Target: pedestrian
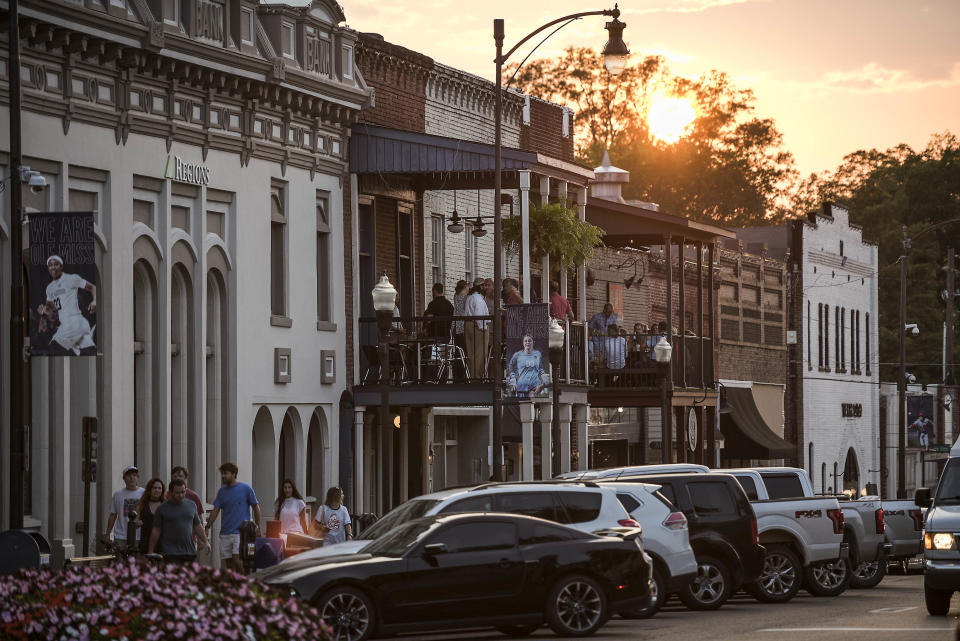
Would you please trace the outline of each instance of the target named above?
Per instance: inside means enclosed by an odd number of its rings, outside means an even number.
[[[469,285],[466,280],[461,280],[456,284],[454,298],[454,317],[462,317],[464,314],[466,299],[469,294]],[[465,321],[461,320],[456,320],[453,324],[454,344],[466,353],[467,349],[465,334]],[[459,358],[454,363],[454,381],[461,382],[465,380],[467,376],[467,372]]]
[[[307,530],[306,513],[306,503],[292,480],[286,478],[282,484],[280,496],[276,499],[274,506],[275,520],[281,521],[281,533],[286,534],[291,532],[305,534]]]
[[[240,542],[239,527],[244,521],[248,520],[252,509],[257,536],[261,533],[261,510],[252,487],[238,480],[238,466],[231,462],[227,462],[218,467],[221,475],[222,486],[218,491],[206,528],[210,529],[222,510],[223,520],[219,538],[221,559],[226,561],[229,569],[239,573],[243,573],[243,566],[240,556]]]
[[[141,553],[147,553],[155,515],[157,510],[162,504],[166,498],[166,490],[164,482],[159,478],[153,478],[146,485],[145,490],[136,508],[141,534],[139,549]]]
[[[199,494],[187,486],[186,493],[186,498],[194,503],[197,509],[198,514],[202,520],[205,513],[204,504]],[[189,470],[184,466],[175,466],[171,472],[171,481],[179,478],[187,485],[189,477]]]
[[[424,316],[429,317],[436,317],[441,320],[432,320],[427,322],[425,327],[427,336],[442,339],[448,341],[450,336],[451,318],[454,314],[454,306],[444,295],[444,288],[443,284],[438,282],[432,286],[432,292],[433,298],[426,308]]]
[[[186,483],[181,479],[173,479],[170,484],[170,492],[168,500],[161,504],[154,515],[153,524],[149,538],[148,553],[155,553],[158,549],[162,551],[164,560],[170,562],[186,563],[195,561],[198,549],[195,540],[200,542],[200,549],[207,549],[210,545],[194,503],[186,499]]]
[[[522,304],[523,300],[519,292],[519,283],[512,278],[507,278],[503,280],[503,288],[504,304]]]
[[[136,545],[136,540],[127,542],[127,528],[130,512],[136,509],[138,503],[144,492],[144,488],[139,487],[139,469],[134,466],[129,466],[123,469],[122,477],[126,486],[114,493],[111,503],[111,510],[108,518],[106,530],[100,539],[105,543],[109,543],[112,531],[114,544],[122,548]]]
[[[567,298],[561,295],[559,289],[559,283],[556,281],[551,281],[549,286],[550,290],[550,316],[562,322],[569,318],[572,322],[575,319],[572,308]]]
[[[323,545],[326,546],[344,542],[353,539],[352,524],[349,512],[343,504],[344,494],[340,487],[331,487],[327,492],[325,501],[316,517],[317,528],[323,538]]]
[[[482,318],[476,318],[465,321],[465,334],[470,377],[475,380],[482,379],[486,376],[486,361],[489,348],[490,328],[490,321]],[[486,290],[483,279],[478,277],[474,282],[474,286],[465,303],[464,315],[468,317],[486,317],[491,315],[483,295]]]

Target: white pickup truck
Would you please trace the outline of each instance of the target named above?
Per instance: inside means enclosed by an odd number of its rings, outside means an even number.
[[[814,594],[842,592],[846,585],[857,588],[873,587],[881,581],[886,571],[886,560],[891,554],[893,547],[886,539],[886,529],[883,505],[878,497],[867,497],[855,500],[839,495],[837,499],[843,514],[843,541],[849,545],[849,555],[845,563],[831,563],[815,565],[804,574],[807,590]],[[732,474],[740,480],[748,496],[755,496],[759,499],[784,499],[816,496],[805,471],[799,468],[783,467],[766,467],[732,470],[717,470]]]
[[[882,504],[884,512],[886,539],[893,545],[888,562],[898,562],[902,571],[906,572],[908,560],[913,558],[922,553],[924,512],[913,499],[899,500],[882,499]]]

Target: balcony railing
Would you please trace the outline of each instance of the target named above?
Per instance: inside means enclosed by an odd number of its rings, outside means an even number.
[[[594,335],[589,338],[588,347],[590,366],[591,383],[600,388],[654,388],[660,385],[660,371],[654,359],[654,347],[660,338],[656,334],[636,334],[612,337]],[[714,386],[712,343],[710,339],[702,339],[703,360],[701,365],[701,338],[694,336],[675,336],[672,341],[673,383],[675,387],[703,388]]]

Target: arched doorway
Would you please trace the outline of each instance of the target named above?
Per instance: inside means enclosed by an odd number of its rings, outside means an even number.
[[[190,436],[193,436],[192,385],[193,374],[191,364],[191,357],[194,353],[192,337],[193,300],[191,276],[182,264],[178,264],[173,267],[171,277],[171,342],[173,346],[170,357],[171,395],[170,421],[171,427],[171,456],[170,460],[172,465],[186,465],[195,475],[200,468],[196,459],[191,455],[196,449]]]
[[[320,501],[324,500],[325,492],[324,484],[325,454],[325,448],[327,429],[327,422],[322,408],[317,407],[313,412],[308,429],[307,448],[306,479],[305,491],[308,495],[316,497]]]
[[[857,456],[855,450],[851,446],[848,450],[844,466],[843,477],[843,490],[853,490],[856,494],[859,490],[860,485],[859,480],[859,466]]]
[[[141,260],[135,263],[133,270],[133,302],[134,364],[134,463],[143,469],[160,469],[160,453],[156,450],[157,418],[158,404],[153,396],[156,383],[157,352],[159,345],[159,329],[157,289],[155,274],[148,262]]]
[[[284,479],[288,478],[297,482],[297,443],[300,423],[296,408],[290,407],[285,413],[281,425],[278,456],[278,488]]]
[[[253,463],[252,478],[254,490],[259,499],[267,505],[271,505],[278,494],[276,467],[277,463],[275,434],[272,417],[267,407],[261,407],[256,415],[253,426],[252,437]]]
[[[220,485],[217,467],[221,461],[230,459],[229,438],[227,429],[229,414],[229,372],[227,365],[228,326],[226,309],[227,299],[226,286],[222,273],[217,270],[209,270],[207,277],[207,326],[206,337],[207,345],[205,366],[206,376],[205,418],[206,424],[206,463],[208,488],[212,491]]]

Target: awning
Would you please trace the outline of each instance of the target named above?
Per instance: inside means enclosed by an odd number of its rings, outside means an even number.
[[[795,446],[774,433],[763,419],[755,403],[751,389],[746,387],[736,387],[722,386],[721,391],[721,409],[725,406],[729,411],[720,415],[720,428],[725,440],[724,451],[725,457],[739,459],[773,459],[784,458],[796,452]]]

